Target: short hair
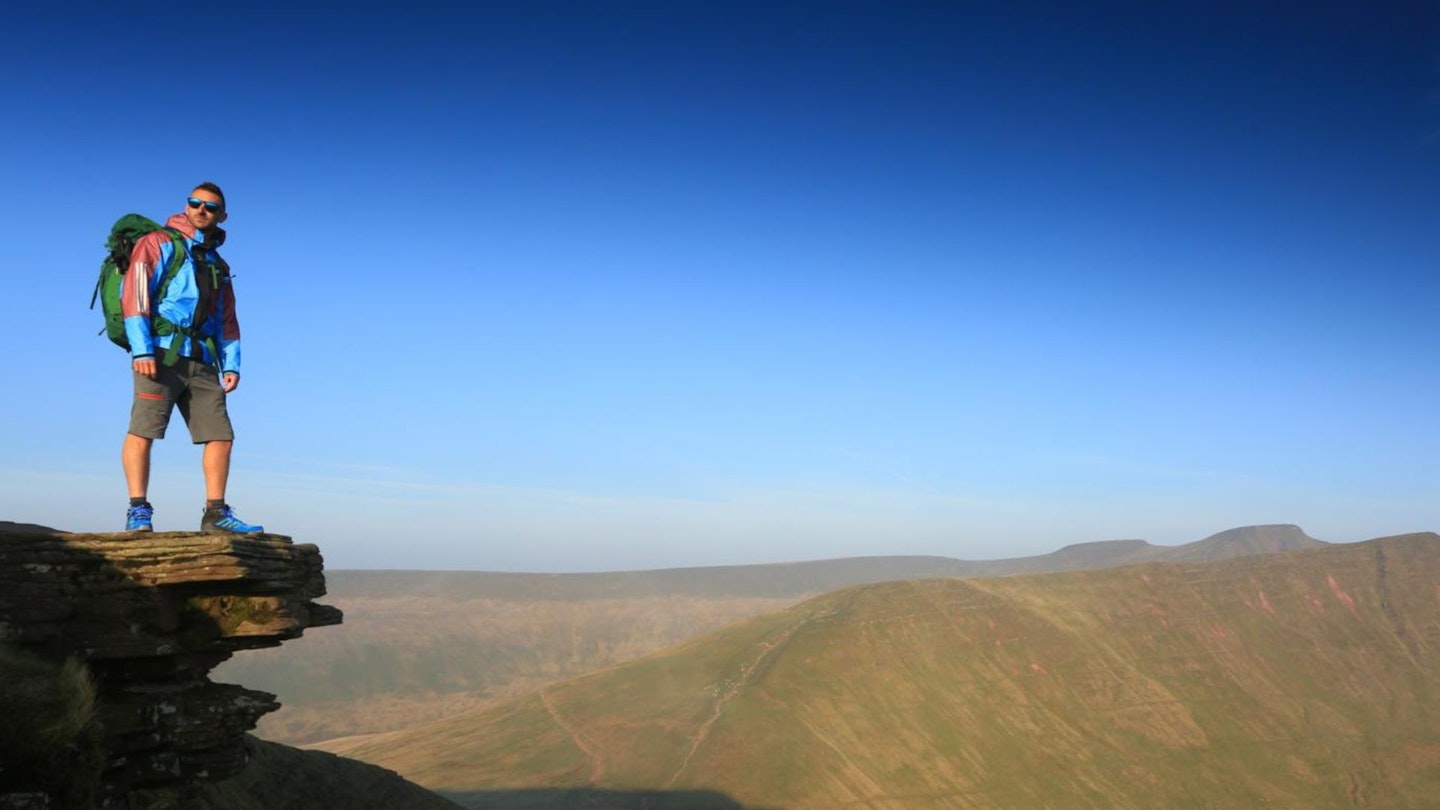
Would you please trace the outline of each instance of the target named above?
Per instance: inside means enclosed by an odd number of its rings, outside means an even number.
[[[206,181],[195,186],[195,190],[205,190],[219,197],[222,210],[226,209],[225,195],[218,185],[212,182]]]

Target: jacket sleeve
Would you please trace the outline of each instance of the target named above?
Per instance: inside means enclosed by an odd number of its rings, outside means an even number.
[[[163,268],[168,261],[164,248],[168,245],[168,240],[162,240],[158,232],[145,235],[136,245],[122,283],[121,306],[125,329],[133,357],[138,358],[153,356],[155,352],[151,326],[152,304],[150,299],[152,282],[156,268]]]
[[[223,285],[220,292],[220,302],[222,318],[222,329],[219,342],[221,372],[240,374],[241,352],[240,331],[237,316],[233,281]]]

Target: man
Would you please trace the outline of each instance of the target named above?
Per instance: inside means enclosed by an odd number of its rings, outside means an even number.
[[[122,462],[130,496],[126,531],[152,531],[153,508],[147,498],[153,441],[164,437],[174,406],[178,405],[194,443],[203,445],[202,459],[207,501],[201,519],[201,532],[261,533],[264,528],[238,519],[225,500],[234,434],[226,407],[226,396],[237,388],[240,377],[240,333],[228,268],[215,252],[226,238],[220,226],[227,218],[224,194],[216,184],[205,182],[193,189],[183,212],[169,217],[166,227],[184,235],[179,241],[163,230],[144,236],[135,247],[122,286],[122,313],[132,353],[134,393],[129,429],[122,450]],[[162,283],[166,268],[183,242],[184,260],[168,285]]]

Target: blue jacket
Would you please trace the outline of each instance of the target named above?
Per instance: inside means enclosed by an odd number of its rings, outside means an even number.
[[[174,214],[165,225],[184,234],[187,242],[186,256],[161,300],[155,300],[176,246],[166,231],[157,231],[143,237],[135,247],[123,283],[121,299],[124,324],[134,358],[152,357],[170,347],[175,340],[184,340],[178,351],[188,357],[198,341],[205,362],[224,372],[240,374],[240,331],[235,312],[234,288],[225,274],[214,291],[213,304],[206,313],[196,313],[201,293],[192,256],[194,250],[203,249],[207,260],[214,264],[216,257],[213,249],[224,242],[224,231],[217,228],[212,248],[202,248],[204,236],[196,231],[183,214]],[[155,314],[182,328],[198,327],[199,335],[213,337],[220,355],[217,363],[203,340],[195,341],[183,334],[155,335],[152,319]]]

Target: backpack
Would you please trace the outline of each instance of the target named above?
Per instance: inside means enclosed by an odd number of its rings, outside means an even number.
[[[168,287],[184,263],[188,254],[186,237],[177,230],[162,226],[145,216],[133,213],[122,216],[114,223],[106,242],[107,254],[102,263],[90,305],[92,311],[99,300],[106,323],[101,331],[115,344],[128,351],[131,347],[125,330],[121,299],[124,275],[128,270],[133,249],[140,239],[153,232],[164,231],[170,238],[174,247],[170,261],[164,270],[159,287],[153,299],[157,303],[164,300]],[[194,328],[185,329],[154,313],[151,318],[155,336],[181,333],[205,343],[218,364],[219,356],[213,337],[200,335]],[[214,272],[216,288],[223,280],[228,282],[228,265],[216,254],[218,267],[212,268],[202,259],[197,263]],[[182,341],[177,339],[165,353],[164,365],[173,365]]]

